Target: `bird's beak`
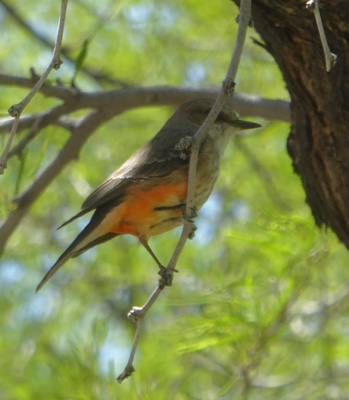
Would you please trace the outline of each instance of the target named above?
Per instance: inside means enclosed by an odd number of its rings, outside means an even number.
[[[247,121],[239,120],[234,120],[230,121],[227,121],[225,122],[234,127],[240,128],[241,130],[258,128],[262,126],[261,125],[257,123]]]

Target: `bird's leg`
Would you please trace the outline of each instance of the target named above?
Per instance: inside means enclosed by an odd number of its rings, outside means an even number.
[[[174,269],[169,269],[163,266],[158,259],[150,247],[145,239],[140,237],[139,241],[152,257],[157,264],[159,268],[159,272],[158,272],[161,277],[159,282],[161,286],[171,286],[172,284],[173,276],[173,272],[178,272],[178,270]]]
[[[158,266],[160,270],[164,269],[165,268],[160,262],[150,247],[145,239],[141,238],[139,238],[139,241],[152,257],[154,259]]]

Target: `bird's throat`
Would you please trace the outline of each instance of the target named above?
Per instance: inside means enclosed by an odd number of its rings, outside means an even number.
[[[218,156],[220,158],[223,156],[225,149],[233,137],[235,132],[234,128],[226,124],[219,122],[221,123],[215,123],[208,133],[207,138],[207,144]],[[209,152],[209,148],[207,149]]]

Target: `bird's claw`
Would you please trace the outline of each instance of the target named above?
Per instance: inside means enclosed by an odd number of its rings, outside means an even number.
[[[197,208],[195,206],[191,208],[189,213],[187,213],[185,207],[182,212],[183,214],[183,219],[191,223],[194,223],[194,217],[195,219],[198,215],[197,213]]]
[[[159,271],[158,273],[161,277],[159,280],[159,284],[162,288],[166,286],[172,286],[173,277],[173,273],[176,272],[176,273],[180,272],[176,269],[172,268],[167,268],[163,266],[162,266]]]
[[[175,150],[178,151],[179,151],[179,157],[184,160],[189,158],[191,154],[191,148],[193,140],[193,137],[187,136],[188,137],[181,138],[179,142],[175,145]]]
[[[188,235],[188,237],[191,241],[195,236],[195,233],[198,228],[197,227],[194,222],[191,222],[192,224],[191,230]]]

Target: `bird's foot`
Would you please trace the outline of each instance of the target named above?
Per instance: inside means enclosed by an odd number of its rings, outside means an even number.
[[[183,219],[191,223],[194,223],[194,217],[195,219],[198,215],[197,212],[197,208],[195,206],[190,209],[188,214],[186,211],[186,209],[185,204],[182,210],[183,218]]]
[[[161,266],[159,272],[157,273],[161,276],[159,280],[159,284],[161,288],[164,288],[166,286],[172,286],[173,277],[173,273],[176,272],[176,273],[180,272],[176,269],[172,268],[167,268],[163,266]]]
[[[193,221],[192,223],[191,230],[188,235],[188,237],[191,241],[195,236],[195,233],[198,228],[197,227],[195,223]]]
[[[179,151],[179,156],[180,158],[185,160],[189,158],[191,154],[191,150],[193,139],[193,137],[187,136],[188,137],[181,138],[179,142],[175,145],[175,150],[178,151]]]

